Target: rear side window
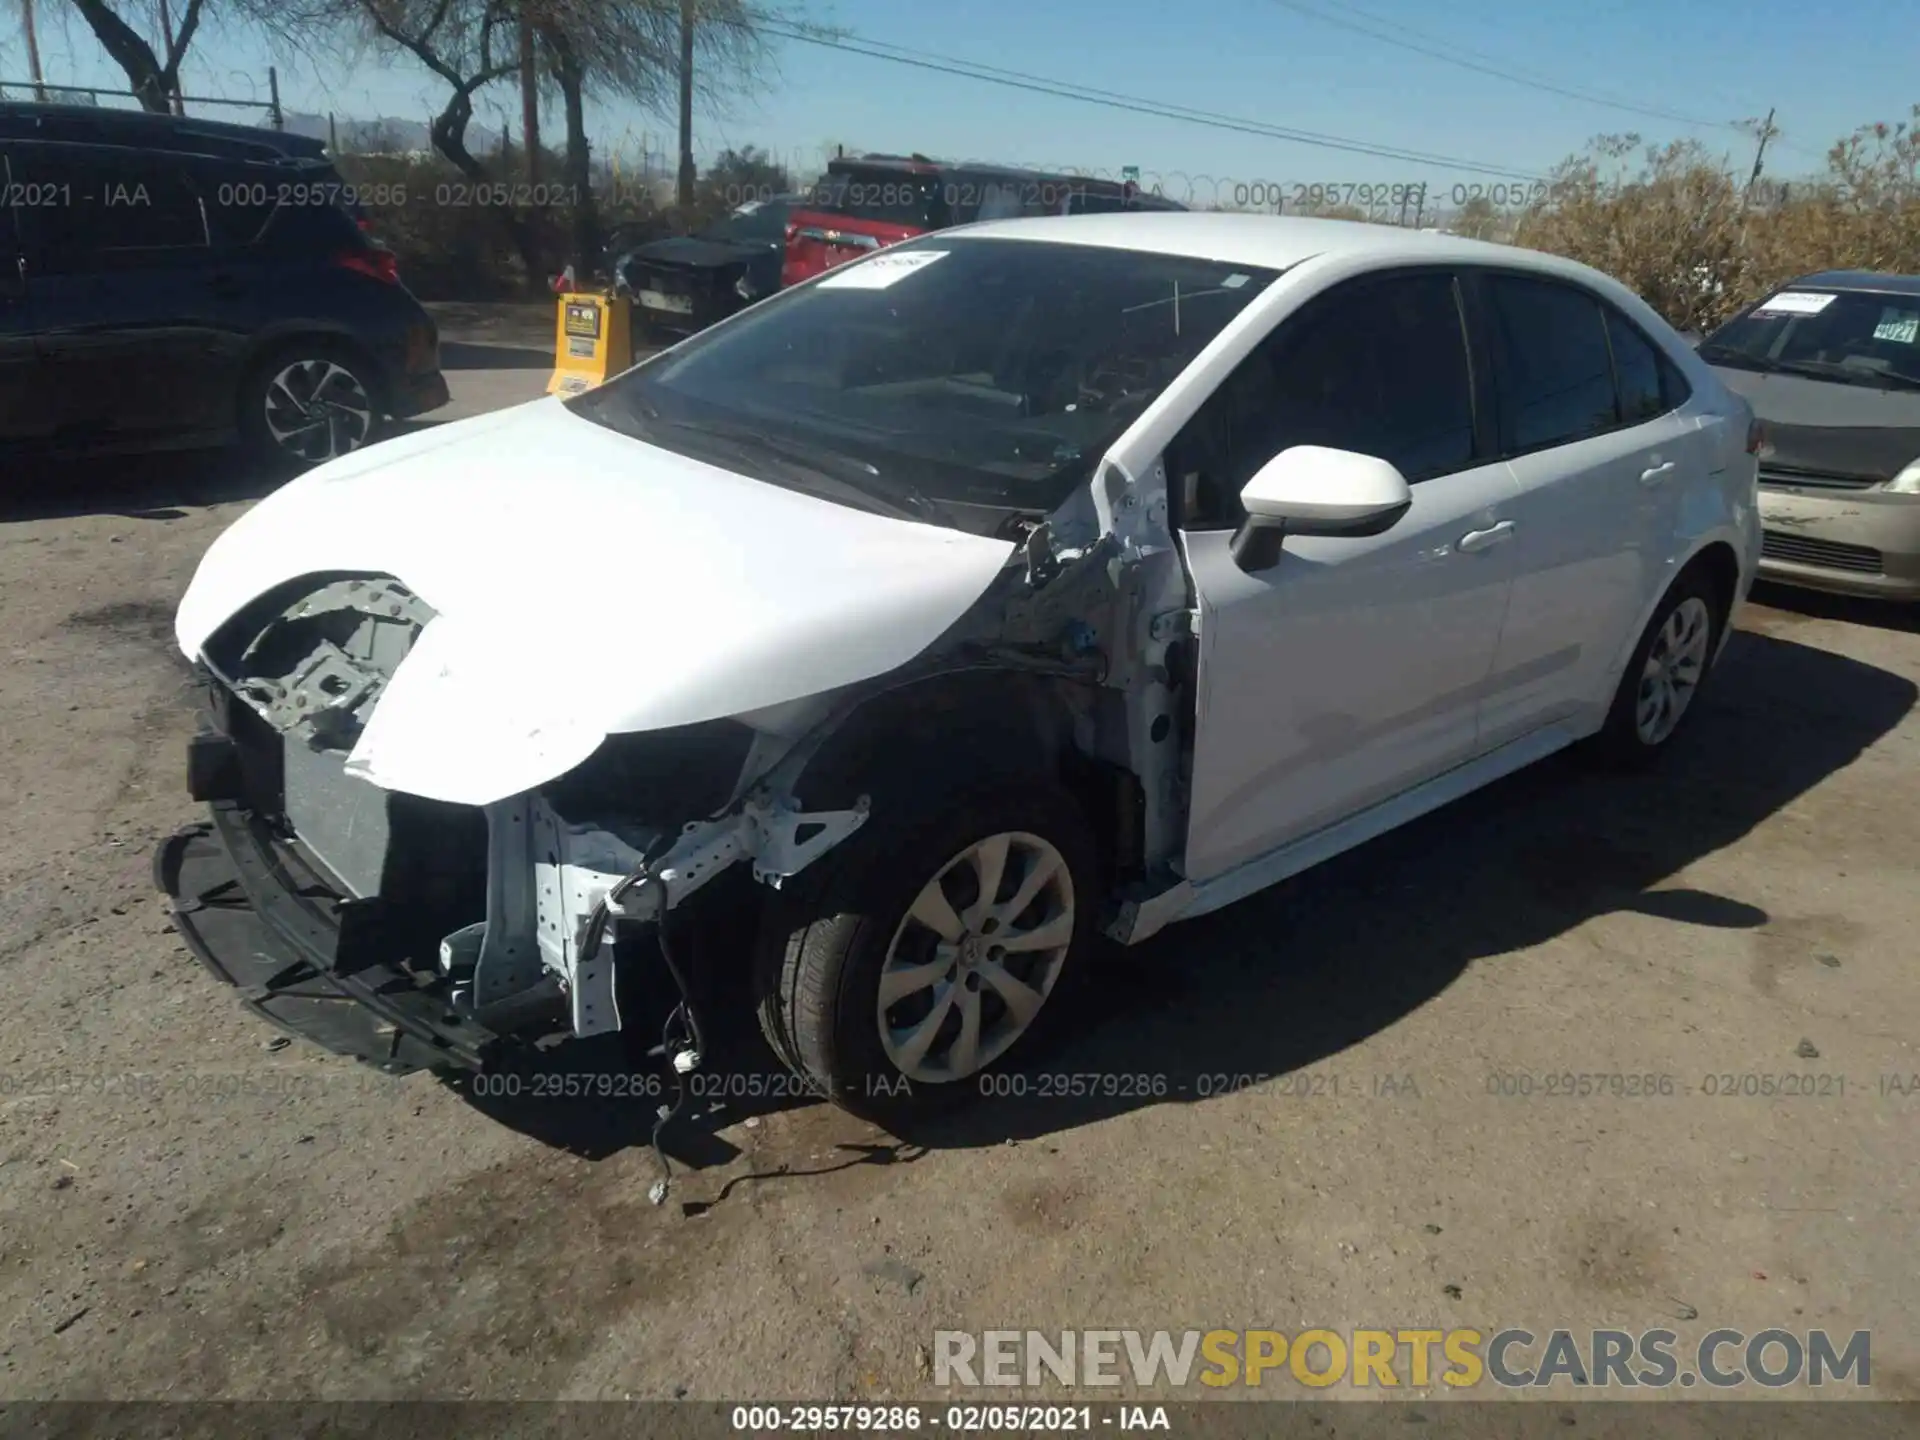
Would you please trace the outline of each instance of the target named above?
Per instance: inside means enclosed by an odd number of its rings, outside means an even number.
[[[1598,299],[1569,286],[1516,275],[1488,276],[1487,291],[1498,358],[1496,379],[1504,446],[1509,453],[1523,453],[1580,440],[1615,428],[1618,414],[1607,328]]]
[[[108,148],[48,145],[21,147],[14,155],[15,180],[59,187],[66,203],[31,206],[25,215],[29,246],[40,269],[57,273],[108,265],[163,260],[207,248],[208,236],[201,200],[183,163],[168,156]]]
[[[1669,408],[1665,400],[1660,357],[1655,348],[1623,317],[1609,307],[1605,313],[1606,330],[1613,359],[1621,422],[1630,425],[1657,417]]]
[[[368,242],[357,221],[342,207],[332,204],[301,203],[289,198],[282,201],[271,213],[257,243],[259,248],[271,255],[287,257],[331,255],[342,250],[367,248]]]
[[[1293,445],[1323,445],[1388,459],[1414,484],[1475,464],[1474,412],[1468,351],[1455,282],[1447,273],[1421,273],[1364,281],[1332,292],[1279,326],[1212,395],[1170,448],[1171,471],[1181,498],[1182,523],[1193,529],[1233,525],[1242,518],[1238,492],[1267,461]]]
[[[1612,355],[1621,422],[1627,426],[1640,423],[1676,409],[1690,398],[1691,388],[1671,359],[1622,313],[1602,301]]]

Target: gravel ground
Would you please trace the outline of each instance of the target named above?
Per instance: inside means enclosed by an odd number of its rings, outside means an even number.
[[[1872,1329],[1875,1395],[1920,1399],[1914,1275],[1920,1099],[1886,1080],[1920,1073],[1914,955],[1920,627],[1898,611],[1777,595],[1751,609],[1686,741],[1660,772],[1622,782],[1554,761],[1242,905],[1172,931],[1114,967],[1082,1032],[1041,1068],[1050,1074],[1139,1076],[1166,1095],[986,1100],[936,1133],[895,1138],[821,1106],[755,1099],[715,1117],[708,1153],[651,1207],[650,1101],[478,1103],[427,1076],[391,1081],[298,1044],[280,1045],[175,942],[148,876],[155,842],[196,815],[182,788],[182,746],[191,724],[170,617],[201,550],[265,484],[230,460],[179,457],[67,470],[13,486],[0,517],[0,602],[11,652],[0,674],[0,781],[14,813],[0,852],[0,1395],[8,1397],[935,1397],[926,1358],[937,1328],[1474,1326]],[[545,378],[533,339],[481,330],[457,354],[455,414],[538,394]],[[1673,1077],[1668,1095],[1547,1097],[1544,1077],[1563,1073]],[[1711,1096],[1730,1076],[1842,1076],[1844,1094]]]

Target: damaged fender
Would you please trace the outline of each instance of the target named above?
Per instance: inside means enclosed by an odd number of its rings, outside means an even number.
[[[879,676],[910,661],[966,613],[1014,556],[1012,543],[864,512],[662,450],[578,417],[551,398],[368,449],[319,468],[265,499],[217,539],[202,561],[177,614],[177,641],[195,659],[222,624],[264,593],[309,574],[392,575],[436,612],[378,700],[348,761],[348,771],[383,787],[457,804],[490,805],[557,777],[587,758],[608,735],[664,729],[761,709]]]

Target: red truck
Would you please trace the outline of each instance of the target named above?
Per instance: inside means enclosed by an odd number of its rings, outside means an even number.
[[[943,162],[917,154],[908,156],[873,155],[837,159],[788,215],[782,286],[791,286],[872,251],[948,226],[995,219],[1130,210],[1182,210],[1185,206],[1141,191],[1131,183],[970,162]]]

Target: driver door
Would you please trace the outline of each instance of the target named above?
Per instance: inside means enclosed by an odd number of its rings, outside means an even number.
[[[1341,284],[1286,319],[1223,383],[1167,451],[1167,469],[1199,610],[1196,722],[1185,871],[1198,883],[1351,816],[1473,758],[1479,706],[1488,683],[1514,577],[1511,514],[1518,490],[1478,405],[1459,288],[1450,272],[1393,271]],[[1411,485],[1412,508],[1385,533],[1365,538],[1288,537],[1272,566],[1249,574],[1237,565],[1228,542],[1243,517],[1238,492],[1267,459],[1297,444],[1323,445],[1377,456],[1395,464]]]

